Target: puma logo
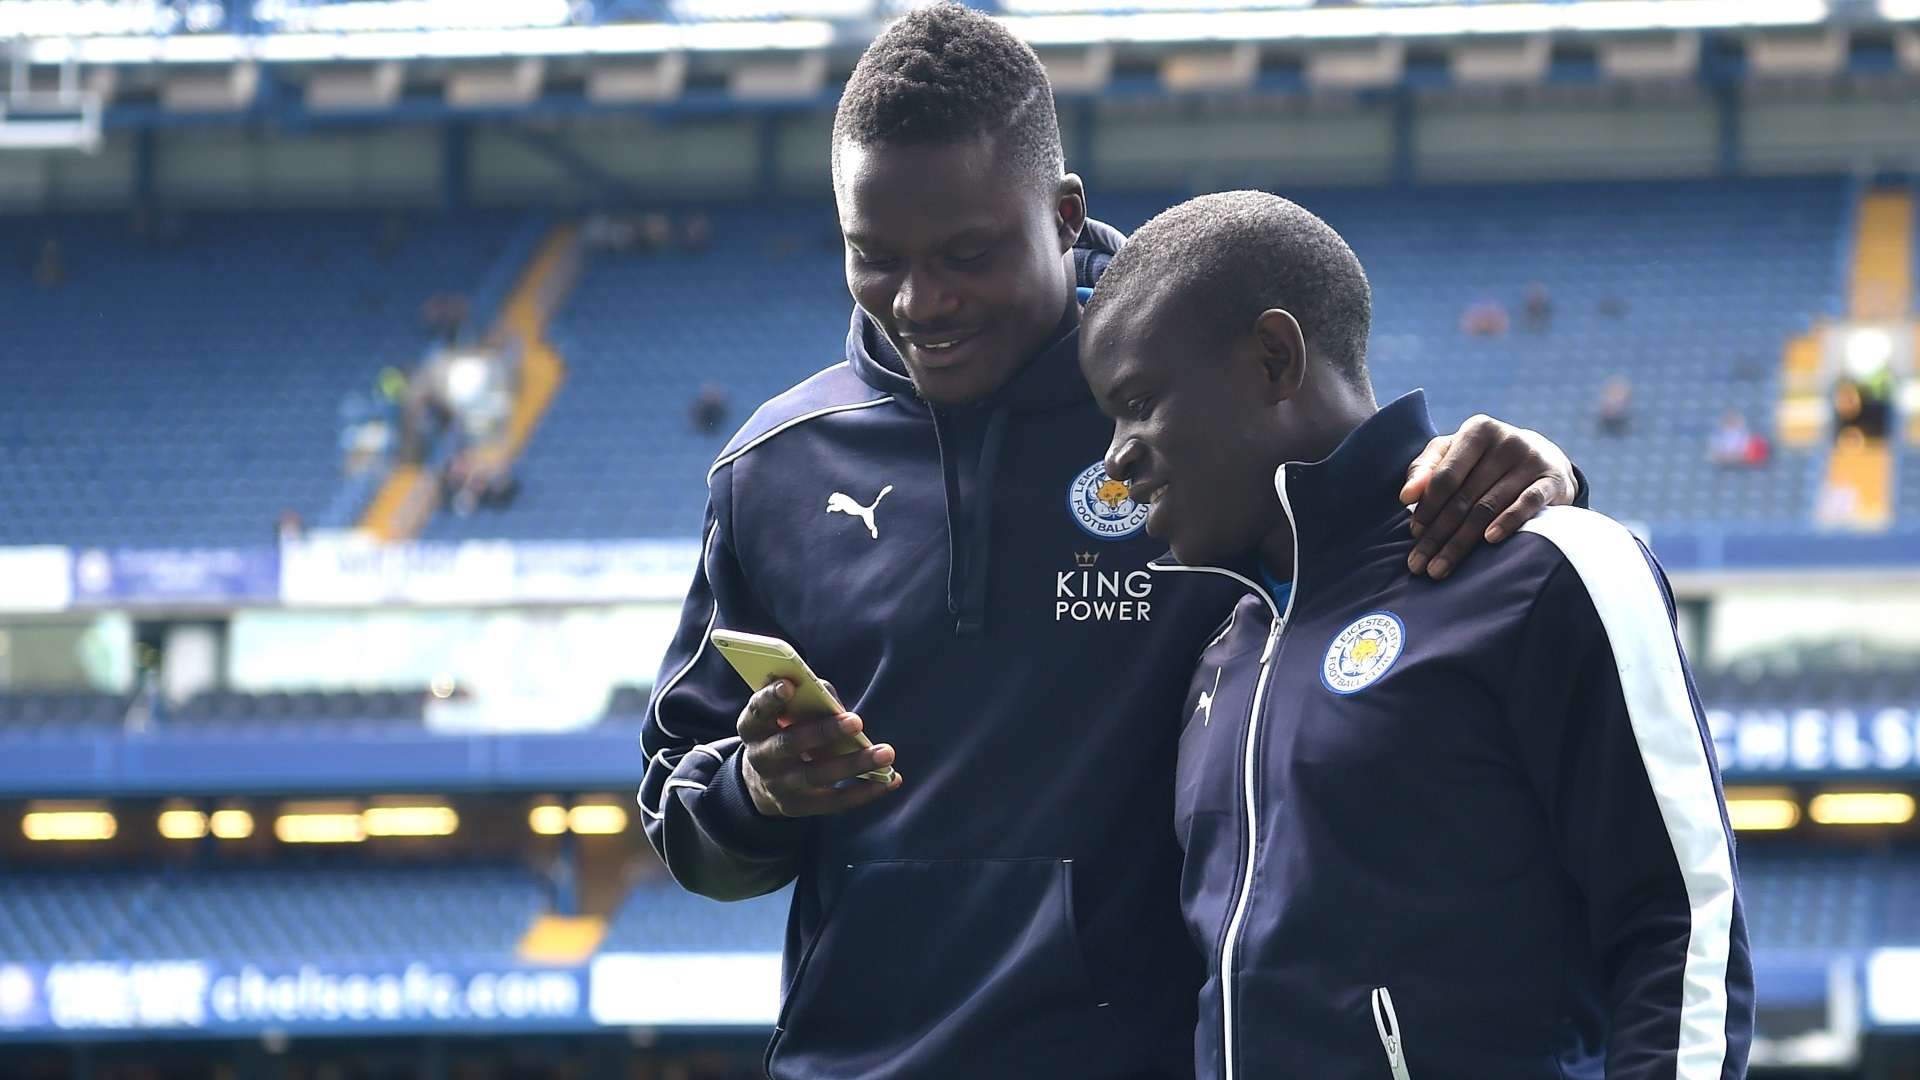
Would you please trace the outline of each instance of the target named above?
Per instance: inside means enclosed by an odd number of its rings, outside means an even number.
[[[856,502],[849,496],[839,492],[833,493],[827,501],[826,513],[841,512],[857,518],[864,522],[872,538],[877,540],[878,533],[874,514],[881,500],[893,490],[893,485],[889,484],[882,488],[870,506],[863,506]]]
[[[1211,710],[1218,687],[1222,669],[1218,667],[1212,690],[1203,692],[1199,695],[1197,711],[1203,714],[1203,726],[1210,726]]]

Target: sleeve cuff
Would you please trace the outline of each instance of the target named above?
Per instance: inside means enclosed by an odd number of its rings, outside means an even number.
[[[803,823],[795,819],[768,816],[759,811],[749,794],[742,772],[740,752],[736,750],[716,771],[701,800],[706,808],[707,829],[722,846],[748,856],[777,856],[789,852]]]
[[[1576,490],[1573,500],[1573,505],[1583,509],[1590,509],[1590,503],[1591,491],[1588,480],[1577,464],[1572,464],[1573,474],[1576,481]]]

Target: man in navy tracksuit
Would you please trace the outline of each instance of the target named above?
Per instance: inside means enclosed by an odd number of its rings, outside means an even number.
[[[1079,179],[1063,173],[1052,103],[1038,59],[993,20],[954,6],[913,13],[876,41],[847,87],[836,123],[835,176],[855,306],[844,361],[762,406],[713,464],[703,559],[648,711],[640,801],[648,836],[682,886],[724,900],[759,895],[794,882],[782,1006],[767,1065],[775,1077],[1173,1077],[1189,1075],[1200,963],[1180,929],[1178,849],[1170,830],[1178,712],[1193,660],[1240,594],[1233,581],[1157,579],[1145,566],[1160,549],[1144,534],[1144,513],[1099,461],[1109,431],[1077,367],[1078,303],[1122,239],[1087,217]],[[707,641],[716,626],[788,639],[858,716],[783,718],[784,684],[752,695]],[[1455,442],[1446,466],[1473,480],[1460,493],[1531,516],[1540,491],[1574,487],[1521,439]],[[864,725],[871,718],[872,750],[835,755],[829,739]],[[901,779],[887,786],[852,779],[897,755]],[[1488,522],[1467,518],[1473,541]]]
[[[1149,507],[1148,529],[1173,549],[1155,576],[1237,582],[1249,592],[1201,658],[1183,711],[1174,820],[1186,857],[1182,894],[1188,928],[1207,959],[1195,1058],[1200,1076],[1332,1080],[1515,1080],[1554,1077],[1707,1080],[1743,1076],[1752,1021],[1751,968],[1717,769],[1672,624],[1672,605],[1653,557],[1618,523],[1584,510],[1556,506],[1442,587],[1405,573],[1409,515],[1399,500],[1400,462],[1433,434],[1419,392],[1376,411],[1364,361],[1371,298],[1360,262],[1326,223],[1277,196],[1237,191],[1192,200],[1146,224],[1113,262],[1086,312],[1082,367],[1115,426],[1106,467]]]

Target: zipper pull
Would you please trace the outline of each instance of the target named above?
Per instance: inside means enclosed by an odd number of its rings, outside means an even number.
[[[1282,622],[1277,619],[1271,625],[1263,651],[1260,658],[1260,663],[1265,664],[1270,660],[1283,627]]]
[[[1370,1002],[1377,1031],[1394,1080],[1411,1080],[1405,1057],[1397,1020],[1390,993],[1384,986],[1371,991]]]

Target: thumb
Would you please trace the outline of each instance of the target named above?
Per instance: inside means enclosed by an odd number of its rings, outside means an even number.
[[[1424,495],[1432,472],[1443,458],[1451,443],[1451,436],[1441,435],[1432,439],[1409,467],[1407,478],[1400,492],[1399,501],[1404,505],[1416,504]]]

